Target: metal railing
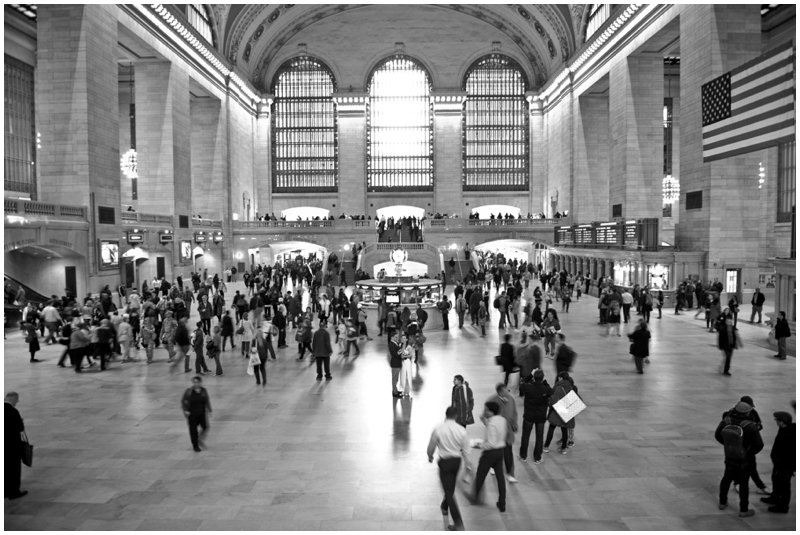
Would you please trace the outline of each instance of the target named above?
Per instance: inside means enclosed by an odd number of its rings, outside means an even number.
[[[353,228],[349,224],[351,220],[324,220],[302,221],[294,221],[270,220],[268,221],[238,221],[238,228],[331,228],[337,226],[336,221],[348,221],[347,228]]]
[[[121,215],[122,222],[124,225],[129,224],[154,224],[172,226],[173,224],[173,217],[168,215],[156,214],[150,214],[137,212],[123,211]]]
[[[468,219],[468,226],[545,226],[568,225],[572,224],[570,218],[548,218],[546,219]]]
[[[4,213],[14,215],[27,215],[41,217],[49,217],[57,219],[79,220],[83,221],[87,221],[87,208],[83,206],[64,205],[17,199],[4,199]]]

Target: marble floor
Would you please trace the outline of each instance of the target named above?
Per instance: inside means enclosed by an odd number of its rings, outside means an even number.
[[[112,364],[109,371],[100,373],[96,366],[81,375],[55,366],[62,346],[44,346],[39,364],[29,364],[21,336],[10,336],[4,345],[4,388],[20,392],[19,406],[36,453],[34,468],[23,467],[23,487],[31,493],[22,499],[4,502],[4,529],[13,530],[441,530],[447,525],[439,510],[441,492],[436,465],[427,463],[426,448],[432,428],[444,418],[454,374],[463,374],[475,392],[476,413],[503,375],[494,363],[500,337],[495,316],[486,339],[473,329],[427,332],[428,342],[414,377],[411,399],[392,398],[385,336],[363,343],[359,358],[333,356],[333,381],[317,382],[308,362],[296,362],[296,347],[278,351],[278,361],[267,363],[268,386],[257,388],[237,350],[223,353],[224,376],[204,378],[215,408],[205,451],[193,453],[179,401],[193,374],[169,374],[165,350],[156,350],[156,363]],[[769,452],[776,432],[771,413],[790,409],[796,394],[796,359],[776,360],[766,342],[767,328],[743,323],[739,326],[746,346],[735,353],[731,378],[720,375],[721,355],[702,321],[666,313],[662,320],[652,319],[651,363],[644,376],[636,375],[625,337],[606,337],[597,322],[597,300],[587,296],[562,315],[562,327],[578,356],[573,375],[588,409],[577,418],[576,443],[567,455],[545,454],[542,465],[517,462],[518,484],[508,486],[507,513],[495,509],[496,484],[488,478],[486,505],[470,506],[461,491],[457,495],[468,530],[795,530],[796,510],[794,498],[789,515],[770,514],[750,489],[756,516],[740,520],[735,506],[719,512],[717,495],[724,453],[712,436],[721,414],[744,395],[751,395],[764,421],[765,450],[759,457],[759,471],[769,485]],[[469,437],[483,437],[481,422],[468,428]],[[547,360],[546,376],[553,383],[553,362]],[[739,500],[731,490],[731,504]]]

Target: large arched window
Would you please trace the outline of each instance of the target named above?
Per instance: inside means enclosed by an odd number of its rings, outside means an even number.
[[[590,8],[586,24],[586,28],[584,41],[589,40],[610,16],[610,4],[592,4]]]
[[[431,84],[429,75],[419,63],[409,57],[398,55],[384,61],[375,68],[369,80],[369,89],[367,141],[367,191],[433,191],[433,152],[432,103],[430,98]]]
[[[529,120],[525,98],[527,80],[523,70],[514,60],[498,54],[482,57],[472,65],[466,74],[463,88],[467,93],[465,112],[463,116],[462,171],[463,189],[467,191],[504,191],[527,190],[529,182]]]
[[[196,29],[199,34],[215,47],[216,45],[213,39],[210,18],[205,6],[202,4],[187,4],[186,13],[187,18],[192,27]]]
[[[305,57],[289,60],[280,67],[275,76],[272,91],[275,97],[272,119],[272,176],[273,191],[279,193],[310,192],[335,192],[338,185],[337,128],[332,95],[335,89],[335,81],[329,68],[317,59]]]

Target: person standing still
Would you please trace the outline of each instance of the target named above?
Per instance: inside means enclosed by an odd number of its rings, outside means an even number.
[[[535,440],[533,452],[534,464],[540,464],[542,459],[545,423],[547,422],[547,413],[549,405],[549,399],[552,394],[552,389],[544,378],[544,372],[538,368],[532,375],[532,380],[522,382],[520,388],[525,397],[524,401],[523,424],[519,457],[519,461],[526,462],[531,431],[535,429]]]
[[[4,470],[4,496],[11,500],[27,495],[29,491],[21,490],[21,465],[23,446],[22,433],[24,433],[24,423],[16,406],[19,400],[19,395],[13,391],[7,393],[5,397],[4,416],[5,439],[4,444],[4,455],[5,459]]]
[[[210,398],[207,391],[202,385],[202,378],[196,375],[192,380],[192,386],[185,391],[182,400],[182,407],[184,415],[187,419],[189,427],[190,437],[194,451],[201,452],[200,444],[204,444],[197,430],[198,425],[203,428],[202,435],[204,437],[208,429],[208,418],[212,412]]]
[[[389,344],[390,362],[392,377],[392,396],[398,398],[402,397],[402,393],[398,390],[397,386],[399,381],[402,367],[402,357],[399,344],[399,330],[394,330],[391,335]]]
[[[796,469],[796,424],[792,422],[792,416],[787,412],[779,411],[774,413],[774,419],[778,427],[778,430],[770,456],[773,463],[772,481],[774,490],[770,496],[761,498],[762,502],[769,504],[768,512],[788,514],[791,498],[791,479]]]
[[[719,321],[718,330],[718,348],[724,352],[725,358],[723,366],[723,375],[727,376],[731,376],[730,369],[732,358],[734,350],[737,346],[738,336],[738,331],[733,325],[733,317],[726,315]]]
[[[451,406],[446,409],[446,421],[433,429],[427,450],[428,460],[432,463],[436,449],[440,450],[438,463],[440,480],[444,491],[444,498],[440,506],[443,516],[451,515],[453,519],[453,524],[448,526],[449,531],[463,531],[464,527],[459,508],[454,494],[462,457],[464,460],[465,470],[468,474],[471,470],[468,453],[469,443],[465,429],[456,422],[457,409]]]
[[[760,324],[762,321],[762,312],[764,303],[766,299],[765,295],[761,293],[760,288],[756,288],[753,296],[751,300],[752,309],[750,319],[750,323],[754,322],[755,315],[758,314],[758,323]]]
[[[312,347],[312,354],[316,362],[317,375],[316,380],[321,380],[323,375],[323,366],[326,380],[331,380],[332,376],[330,370],[330,358],[333,352],[331,344],[330,335],[325,328],[321,327],[313,334]]]
[[[720,482],[719,497],[719,509],[724,510],[728,504],[728,493],[731,483],[737,483],[739,488],[740,511],[739,516],[744,518],[752,516],[756,513],[749,508],[749,493],[748,482],[750,474],[750,467],[748,460],[752,459],[762,450],[764,445],[756,424],[748,418],[753,408],[745,402],[739,401],[736,405],[719,424],[715,432],[715,439],[725,447],[725,472]],[[736,440],[737,432],[740,439]]]
[[[774,357],[785,361],[787,356],[786,349],[786,339],[791,337],[791,330],[784,311],[779,311],[775,325],[775,335],[778,345],[778,353]]]

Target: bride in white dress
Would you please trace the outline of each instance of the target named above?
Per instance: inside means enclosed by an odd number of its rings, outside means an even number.
[[[402,333],[400,343],[400,353],[402,357],[402,365],[399,383],[399,389],[403,394],[405,396],[409,396],[410,385],[412,379],[411,375],[412,363],[412,359],[414,355],[414,349],[408,345],[408,336]]]

